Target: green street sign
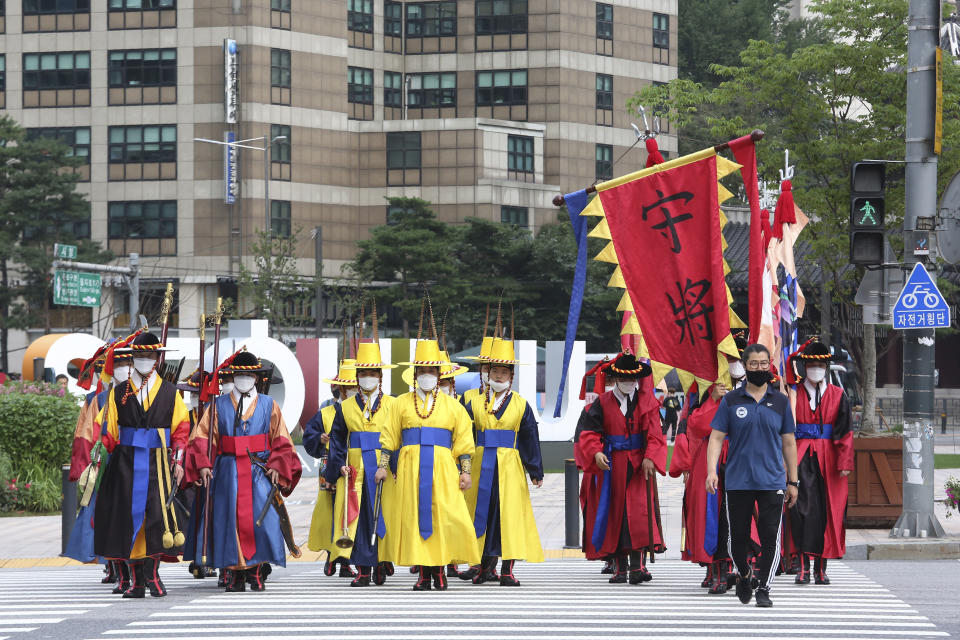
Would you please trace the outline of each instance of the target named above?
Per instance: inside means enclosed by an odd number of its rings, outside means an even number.
[[[76,259],[78,254],[78,248],[76,245],[72,245],[55,243],[54,248],[54,257],[60,259]]]
[[[101,274],[58,270],[54,272],[54,304],[74,306],[97,307],[101,306],[101,295],[102,283]]]

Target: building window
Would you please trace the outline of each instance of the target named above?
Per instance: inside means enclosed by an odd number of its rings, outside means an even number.
[[[5,92],[5,54],[0,54],[0,92]],[[3,107],[2,101],[0,101],[0,107]]]
[[[90,0],[23,0],[22,8],[24,15],[52,14],[65,13],[76,13],[89,12],[90,8]]]
[[[600,39],[613,40],[613,5],[598,2],[596,5],[596,37]]]
[[[277,49],[271,49],[271,87],[291,88],[291,55],[289,50]]]
[[[274,28],[287,30],[291,29],[291,0],[271,0],[270,27]]]
[[[402,78],[402,74],[397,72],[384,71],[384,107],[402,108],[402,89],[403,83]]]
[[[597,180],[608,180],[612,179],[613,175],[612,145],[600,144],[596,144],[596,155],[595,176]]]
[[[384,35],[388,37],[401,37],[403,32],[402,25],[403,5],[399,2],[387,0],[384,4]]]
[[[529,216],[527,207],[501,206],[501,223],[525,228],[529,228]]]
[[[24,225],[22,236],[24,240],[45,238],[49,240],[90,239],[90,212],[89,207],[85,214],[67,217],[61,212],[52,212],[50,222],[41,226],[28,224]]]
[[[476,35],[511,34],[528,33],[528,17],[527,0],[478,0],[476,4]]]
[[[387,133],[387,169],[419,169],[421,160],[421,135],[419,131],[411,132],[397,132]]]
[[[165,9],[172,9],[176,8],[176,0],[109,0],[109,11],[137,11],[141,10],[146,11]]]
[[[271,10],[277,11],[290,12],[291,8],[290,0],[271,0]]]
[[[410,108],[456,107],[456,72],[451,72],[441,73],[409,74],[409,83],[407,103]]]
[[[176,86],[177,78],[177,62],[176,49],[150,49],[142,50],[109,51],[108,77],[109,87],[135,87]]]
[[[476,102],[478,106],[525,105],[527,101],[527,70],[504,70],[502,71],[487,71],[477,72],[476,82],[477,86]]]
[[[284,139],[273,142],[271,150],[271,162],[289,164],[291,161],[291,127],[288,125],[281,125],[273,124],[271,127],[271,141],[282,136]]]
[[[653,44],[654,48],[669,49],[669,16],[665,14],[653,13]]]
[[[176,28],[176,0],[108,0],[108,29],[168,28]]]
[[[457,5],[455,1],[412,3],[406,5],[407,13],[407,20],[406,35],[413,38],[447,36],[456,36],[456,27]]]
[[[26,130],[28,140],[44,137],[58,140],[69,147],[71,151],[68,155],[79,158],[86,164],[90,164],[90,127],[51,127],[49,128],[30,128]]]
[[[534,138],[526,136],[514,136],[508,136],[508,170],[512,172],[530,173],[534,173]]]
[[[358,104],[373,104],[373,70],[371,69],[356,67],[348,67],[348,102]]]
[[[373,0],[348,0],[348,30],[368,33],[373,33]]]
[[[89,52],[61,52],[59,53],[43,53],[23,54],[23,91],[53,89],[90,89],[90,57]]]
[[[271,200],[270,204],[271,218],[271,230],[273,235],[277,237],[289,238],[291,235],[291,205],[290,201],[283,201]]]
[[[108,133],[109,145],[109,180],[155,180],[176,178],[176,125],[110,126]]]
[[[175,200],[167,201],[142,201],[108,202],[108,236],[109,248],[117,254],[127,254],[135,251],[143,255],[176,255],[177,217],[177,204]]]
[[[596,74],[596,109],[613,110],[613,75]]]

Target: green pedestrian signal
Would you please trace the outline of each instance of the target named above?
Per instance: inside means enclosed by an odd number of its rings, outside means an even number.
[[[885,164],[881,161],[862,161],[853,163],[851,167],[850,248],[850,259],[852,264],[865,265],[874,265],[883,263],[884,248],[885,180]]]
[[[868,224],[873,225],[877,224],[876,218],[873,215],[876,210],[870,203],[868,199],[860,209],[861,217],[859,224],[864,225]]]

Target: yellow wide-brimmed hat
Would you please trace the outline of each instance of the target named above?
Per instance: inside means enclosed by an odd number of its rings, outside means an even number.
[[[321,380],[325,384],[350,386],[357,385],[356,370],[354,366],[355,359],[344,359],[340,364],[338,373],[335,377]]]
[[[450,379],[470,371],[467,367],[455,364],[450,362],[448,352],[441,350],[441,356],[446,362],[440,366],[441,372],[440,379]],[[414,367],[410,366],[403,371],[401,375],[403,381],[409,386],[414,386]]]
[[[423,366],[431,367],[434,366],[439,367],[449,361],[443,359],[437,339],[422,339],[417,341],[415,351],[414,360],[409,362],[402,362],[398,364],[412,367]]]
[[[396,367],[396,365],[383,362],[380,349],[379,343],[375,341],[373,342],[361,342],[358,346],[355,361],[353,365],[354,369],[391,369]]]
[[[488,361],[490,356],[493,343],[495,338],[491,336],[483,337],[480,353],[478,356],[472,356],[464,357],[463,360],[466,360],[484,363]]]
[[[515,354],[514,342],[510,340],[495,338],[492,345],[490,354],[485,362],[494,365],[523,365],[527,364],[517,360]]]

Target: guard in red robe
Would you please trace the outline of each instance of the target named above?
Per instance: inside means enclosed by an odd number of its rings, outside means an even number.
[[[606,372],[607,380],[615,383],[613,390],[601,394],[582,415],[578,427],[577,458],[593,476],[593,484],[586,488],[583,549],[588,560],[609,559],[613,561],[615,573],[610,579],[610,583],[626,583],[637,584],[653,579],[644,562],[644,551],[659,552],[665,551],[660,524],[659,506],[656,497],[656,473],[665,474],[667,447],[660,425],[658,404],[648,378],[652,369],[631,354],[623,353]]]
[[[795,403],[799,490],[798,502],[790,511],[790,552],[800,554],[800,566],[794,582],[807,585],[810,581],[810,558],[814,559],[813,573],[815,584],[830,584],[826,572],[827,559],[842,558],[845,552],[845,537],[844,520],[848,496],[848,477],[854,467],[853,440],[850,405],[843,389],[828,382],[829,363],[834,359],[827,345],[815,341],[807,343],[793,361],[799,360],[804,366],[802,383],[797,386]]]

